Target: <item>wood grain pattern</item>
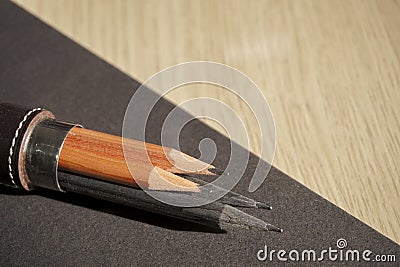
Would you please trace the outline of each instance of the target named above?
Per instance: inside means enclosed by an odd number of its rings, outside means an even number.
[[[69,1],[32,0],[17,2],[22,6],[68,36],[119,68],[142,81],[166,67],[191,60],[209,60],[224,63],[239,69],[253,79],[267,97],[275,118],[277,133],[277,149],[274,164],[304,184],[392,239],[400,243],[400,166],[400,75],[400,1],[384,0],[380,1],[362,0],[340,1],[174,1]],[[167,97],[178,103],[183,100],[203,94],[216,95],[240,112],[245,109],[238,99],[216,93],[211,88],[195,89],[182,90]],[[247,114],[244,121],[250,128],[254,122]],[[260,136],[251,132],[250,139],[256,144]],[[252,150],[258,153],[256,145]]]
[[[198,188],[197,184],[187,180],[168,172],[165,168],[170,169],[170,165],[167,160],[160,159],[159,154],[155,152],[157,145],[146,144],[155,159],[154,168],[150,160],[147,160],[147,153],[145,149],[145,145],[141,142],[132,140],[126,140],[123,147],[123,138],[111,135],[76,127],[71,130],[67,136],[60,154],[59,163],[59,169],[97,178],[108,181],[135,187],[139,186],[151,189],[157,190],[190,191],[197,192]],[[127,150],[125,155],[123,149]],[[130,169],[134,174],[132,177]]]

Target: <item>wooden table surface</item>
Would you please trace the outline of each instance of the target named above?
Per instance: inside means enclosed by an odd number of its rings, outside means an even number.
[[[360,0],[356,1],[339,0],[323,1],[184,1],[87,1],[17,0],[18,4],[88,49],[140,81],[144,81],[152,75],[169,66],[188,61],[203,60],[219,62],[235,67],[250,77],[264,93],[269,103],[275,119],[277,138],[277,147],[274,162],[276,166],[313,190],[398,243],[400,242],[400,18],[400,1],[383,0],[379,1]],[[210,88],[190,88],[167,96],[176,103],[206,93],[212,96],[217,91]],[[245,114],[245,123],[251,127],[255,122],[244,110],[243,105],[236,99],[227,96],[223,101]],[[250,134],[251,142],[257,144],[259,134]],[[259,153],[255,144],[252,151]]]

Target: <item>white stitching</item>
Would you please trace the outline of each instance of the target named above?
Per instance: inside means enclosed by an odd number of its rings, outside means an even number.
[[[42,108],[35,108],[27,113],[24,117],[22,121],[20,122],[18,127],[16,131],[13,139],[12,142],[9,153],[8,161],[9,175],[14,186],[15,188],[16,186],[16,182],[15,184],[14,178],[12,174],[12,159],[13,151],[16,141],[17,137],[18,139],[19,132],[21,129],[24,123],[32,113],[38,111],[42,110]]]

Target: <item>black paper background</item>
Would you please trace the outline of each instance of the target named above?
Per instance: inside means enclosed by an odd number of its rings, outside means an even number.
[[[349,249],[370,250],[377,254],[397,254],[397,261],[400,261],[400,247],[393,242],[273,167],[269,176],[260,189],[251,194],[246,191],[249,180],[245,178],[234,190],[243,194],[273,204],[274,211],[250,210],[251,214],[284,228],[284,233],[255,232],[239,229],[235,229],[225,234],[219,234],[204,232],[183,222],[162,216],[72,194],[65,194],[40,190],[29,194],[0,186],[0,265],[36,266],[57,265],[170,265],[216,265],[249,266],[271,264],[267,262],[258,262],[256,253],[266,245],[271,249],[299,250],[308,249],[323,250],[329,247],[336,248],[336,242],[340,237],[347,240]],[[131,96],[139,83],[116,69],[10,2],[0,0],[0,102],[11,102],[32,107],[41,106],[53,111],[59,119],[82,124],[87,128],[120,135],[124,112]],[[198,140],[204,137],[211,137],[218,145],[218,156],[214,164],[223,168],[230,156],[229,140],[196,120],[184,130],[181,139],[182,150],[195,156],[199,153],[197,149]],[[163,99],[151,118],[147,140],[159,144],[159,130],[164,117],[174,106]],[[252,155],[247,174],[251,174],[258,159]],[[330,262],[326,260],[314,265],[344,265],[346,262]],[[298,262],[293,265],[310,265],[310,262]],[[275,258],[274,265],[279,263]]]

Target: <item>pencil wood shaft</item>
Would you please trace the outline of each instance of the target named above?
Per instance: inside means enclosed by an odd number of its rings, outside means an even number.
[[[71,130],[65,140],[59,159],[59,169],[79,174],[85,175],[112,182],[136,187],[143,186],[149,189],[161,190],[186,191],[198,191],[198,187],[196,183],[190,181],[168,172],[172,164],[168,165],[168,161],[161,159],[159,149],[156,145],[146,143],[143,147],[143,142],[132,140],[124,140],[124,146],[129,152],[126,161],[123,149],[123,141],[121,137],[76,127]],[[135,171],[133,178],[127,164],[135,165]],[[146,150],[143,150],[144,147],[148,148],[151,158],[154,162],[149,162]]]

